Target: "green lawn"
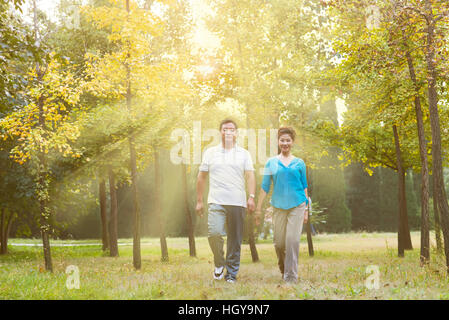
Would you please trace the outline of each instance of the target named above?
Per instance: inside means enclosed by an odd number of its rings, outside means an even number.
[[[135,271],[132,264],[132,246],[119,246],[120,258],[111,258],[103,253],[98,240],[68,241],[52,241],[52,243],[98,243],[98,246],[52,247],[54,274],[43,272],[42,247],[9,246],[9,255],[0,256],[0,299],[7,299],[449,299],[449,282],[445,271],[444,260],[432,250],[432,262],[428,268],[419,267],[419,233],[413,231],[412,239],[415,250],[406,252],[405,258],[397,258],[396,233],[373,233],[325,234],[314,237],[315,254],[312,258],[308,256],[305,238],[301,242],[299,271],[301,280],[295,285],[283,284],[276,263],[276,257],[272,243],[266,241],[257,245],[261,262],[252,263],[248,245],[243,245],[241,266],[237,283],[233,284],[212,280],[213,260],[206,238],[196,238],[198,258],[189,257],[187,238],[168,238],[170,262],[160,262],[159,240],[151,238],[142,239],[142,270]],[[67,279],[66,268],[70,265],[78,266],[80,274],[80,289],[67,289],[66,284]],[[380,273],[379,289],[368,289],[364,284],[369,275],[366,271],[368,265],[378,265]],[[37,240],[11,239],[11,243],[41,243]],[[121,243],[132,243],[132,239],[121,239]]]

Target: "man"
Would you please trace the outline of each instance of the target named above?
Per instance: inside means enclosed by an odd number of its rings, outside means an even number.
[[[222,279],[226,267],[226,282],[235,283],[240,264],[240,255],[244,224],[245,208],[252,212],[255,208],[255,192],[256,186],[253,163],[249,152],[236,144],[237,132],[237,125],[233,120],[228,119],[221,121],[220,128],[222,143],[206,150],[201,163],[197,180],[197,199],[196,212],[202,218],[204,209],[203,196],[207,177],[209,174],[208,219],[208,241],[214,256],[214,279],[218,280]],[[227,234],[227,251],[225,260],[223,250],[224,242],[223,237]],[[249,197],[246,201],[245,182],[245,177],[248,185]]]

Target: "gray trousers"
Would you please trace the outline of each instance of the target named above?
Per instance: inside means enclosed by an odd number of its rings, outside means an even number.
[[[240,266],[240,260],[241,246],[243,238],[243,232],[245,212],[245,207],[226,205],[221,205],[210,203],[208,209],[208,238],[209,244],[214,256],[214,261],[215,267],[225,266],[227,272],[226,273],[225,278],[235,280]],[[227,247],[226,258],[225,260],[223,247],[224,245],[224,238],[227,234]]]
[[[296,282],[298,278],[298,262],[300,238],[302,231],[306,204],[305,202],[300,205],[289,210],[285,210],[274,208],[273,220],[274,224],[274,243],[276,252],[278,259],[278,264],[284,280]]]

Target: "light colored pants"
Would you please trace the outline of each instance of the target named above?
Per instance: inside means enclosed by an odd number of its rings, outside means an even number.
[[[220,205],[211,203],[209,204],[208,223],[208,241],[214,256],[214,261],[215,267],[225,266],[227,271],[225,277],[227,279],[231,279],[236,280],[240,265],[240,260],[241,246],[243,238],[243,233],[245,212],[245,208],[240,206]],[[224,241],[223,237],[227,235],[227,247],[226,258],[225,260],[223,247],[224,245]]]
[[[300,238],[302,231],[306,204],[305,202],[298,206],[288,210],[274,208],[274,215],[273,219],[274,225],[274,243],[276,252],[278,259],[278,265],[285,281],[289,281],[296,282],[298,278],[298,262]]]

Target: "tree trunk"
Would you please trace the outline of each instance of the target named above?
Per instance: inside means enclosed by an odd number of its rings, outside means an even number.
[[[131,189],[133,206],[134,220],[134,225],[133,248],[133,264],[136,270],[141,269],[141,222],[140,209],[138,201],[137,180],[137,161],[135,147],[134,137],[129,137],[130,155],[131,177]]]
[[[414,100],[417,123],[418,136],[421,162],[421,178],[422,182],[421,185],[421,242],[420,261],[422,265],[428,263],[430,259],[429,218],[429,174],[427,154],[427,144],[425,138],[424,123],[419,90],[419,86],[417,82],[413,61],[409,50],[407,50],[406,55],[409,69],[410,77],[414,85],[415,91],[415,98]],[[404,42],[408,48],[404,31],[402,31]]]
[[[408,211],[406,199],[406,186],[405,171],[403,171],[403,174],[401,179],[402,181],[402,185],[401,189],[403,193],[402,199],[403,197],[403,208],[401,216],[402,217],[401,222],[402,220],[402,230],[404,231],[403,234],[402,232],[404,249],[407,250],[413,250],[413,246],[412,244],[410,231],[408,217]]]
[[[38,195],[40,211],[40,227],[43,245],[43,252],[44,256],[45,268],[48,271],[53,272],[51,253],[49,237],[49,233],[51,229],[49,221],[50,217],[50,209],[48,206],[48,181],[49,177],[47,175],[47,163],[45,155],[41,150],[38,156],[39,162],[38,177]],[[39,121],[42,128],[45,128],[45,122],[43,112],[43,99],[39,98],[38,102],[39,112]]]
[[[259,261],[259,258],[255,242],[254,233],[254,216],[251,214],[246,214],[247,222],[248,240],[252,259],[253,263]],[[242,73],[243,78],[246,78],[245,67],[243,61],[243,57],[240,39],[237,38],[237,42],[239,54],[240,62]],[[249,121],[250,112],[248,102],[244,105],[246,105],[246,122],[247,130],[251,129],[250,128],[250,119]]]
[[[10,212],[2,208],[1,212],[0,223],[0,254],[7,254],[8,252],[8,240],[11,226],[15,216],[15,213]],[[9,212],[9,215],[6,213]]]
[[[3,237],[5,222],[5,208],[1,208],[0,219],[0,254],[6,254],[6,250],[4,249],[5,243]]]
[[[412,247],[411,243],[410,232],[408,226],[407,206],[406,202],[405,181],[405,172],[402,165],[402,157],[400,147],[399,138],[396,125],[393,125],[393,130],[395,143],[397,163],[398,183],[399,214],[398,217],[398,256],[403,258],[404,254],[404,250]]]
[[[311,228],[310,213],[311,207],[309,204],[309,218],[306,224],[307,239],[309,256],[313,257],[314,255],[314,250],[312,236]],[[308,187],[308,195],[311,199],[312,192],[311,177],[310,171],[309,173],[310,168],[309,167],[306,171]]]
[[[436,198],[438,193],[433,189],[433,205],[434,213],[435,233],[435,238],[436,242],[437,250],[438,253],[442,253],[443,245],[442,247],[441,230],[440,216],[438,206],[438,199]],[[433,187],[434,189],[434,183],[433,185],[432,183]]]
[[[439,121],[438,100],[438,95],[436,87],[437,81],[437,72],[435,58],[435,20],[433,13],[432,2],[427,0],[425,4],[427,13],[427,46],[426,53],[427,73],[429,108],[430,120],[432,135],[432,154],[433,168],[432,173],[434,181],[434,187],[439,211],[441,220],[441,225],[443,233],[447,272],[449,273],[449,208],[444,181],[442,161],[440,119]]]
[[[252,260],[254,262],[258,262],[259,258],[254,235],[254,216],[251,214],[247,214],[247,221],[248,239]],[[247,104],[246,109],[246,119],[247,129],[249,130],[250,128],[249,113],[249,108]],[[239,43],[239,48],[240,46],[240,41]]]
[[[310,217],[310,212],[311,206],[309,206],[309,218],[306,224],[306,227],[307,239],[309,256],[314,256],[314,251],[312,235]],[[306,169],[306,178],[308,186],[308,195],[311,199],[312,191],[312,184],[310,167]],[[302,137],[302,145],[305,146],[305,138],[303,134]],[[303,114],[302,113],[301,119],[306,119],[305,115]],[[302,123],[301,126],[304,127],[304,123]],[[304,159],[307,164],[308,160]],[[280,150],[279,148],[279,152],[280,154]]]
[[[4,216],[2,211],[2,225],[0,230],[2,231],[1,238],[1,247],[0,254],[7,254],[8,252],[8,242],[11,226],[16,214],[12,212],[9,213],[9,216],[7,216],[5,211]]]
[[[51,253],[50,247],[49,236],[50,229],[49,218],[49,209],[46,200],[40,200],[40,210],[41,214],[40,225],[43,244],[43,248],[45,265],[45,269],[48,271],[53,272]]]
[[[155,151],[154,167],[155,175],[155,211],[156,215],[159,225],[159,230],[161,250],[161,261],[165,262],[169,261],[168,249],[166,240],[165,231],[165,225],[163,216],[162,211],[162,201],[161,196],[162,198],[161,192],[162,188],[161,177],[160,165],[159,152]]]
[[[247,214],[247,223],[248,241],[250,249],[252,260],[252,262],[258,262],[259,258],[254,235],[254,216],[251,214]],[[247,129],[249,129],[249,123],[248,106],[247,109]]]
[[[16,215],[15,213],[10,213],[10,214],[7,221],[5,230],[2,241],[2,246],[4,246],[3,253],[8,253],[8,243],[10,231],[12,224],[13,220],[15,219]]]
[[[45,154],[43,151],[39,151],[38,160],[38,192],[37,196],[39,200],[40,214],[40,226],[43,244],[43,249],[45,265],[45,269],[51,272],[53,271],[49,238],[50,227],[49,223],[50,211],[48,207],[48,187],[47,166]],[[37,101],[37,105],[39,113],[38,118],[39,127],[43,130],[44,134],[43,133],[44,140],[46,136],[46,127],[44,111],[44,106],[45,98],[41,95]],[[34,39],[38,43],[38,24],[36,0],[33,0]],[[38,61],[36,63],[35,69],[38,82],[41,82],[44,74]]]
[[[51,229],[49,221],[50,217],[50,209],[48,206],[48,180],[49,178],[47,174],[47,160],[44,152],[40,151],[38,156],[39,162],[38,177],[38,195],[40,210],[40,226],[43,244],[43,249],[45,265],[45,269],[48,271],[53,272],[52,262],[49,238],[49,233]],[[38,100],[39,116],[39,123],[41,127],[45,132],[46,128],[43,107],[44,100],[41,96]]]
[[[8,252],[8,243],[9,235],[12,223],[16,215],[15,213],[11,212],[10,212],[4,208],[1,209],[0,224],[0,254],[7,254]]]
[[[129,138],[130,161],[131,181],[131,188],[133,207],[134,226],[133,243],[133,264],[135,269],[139,270],[141,267],[141,224],[140,209],[138,201],[137,178],[137,159],[135,147],[135,136],[133,132],[131,132]],[[131,81],[131,69],[129,64],[130,54],[130,47],[129,43],[125,43],[128,47],[127,58],[125,62],[127,88],[126,97],[126,103],[128,111],[132,114],[132,104]],[[129,18],[130,10],[129,0],[125,0],[126,10]]]
[[[110,198],[110,214],[109,237],[109,242],[110,256],[115,257],[119,256],[118,247],[118,212],[117,195],[115,179],[115,175],[112,169],[113,168],[109,168],[109,176]]]
[[[182,163],[182,171],[184,202],[184,208],[186,216],[187,228],[188,228],[189,248],[189,252],[191,257],[196,257],[196,250],[194,232],[194,227],[192,219],[192,216],[189,204],[188,190],[187,175],[187,168],[186,164]]]
[[[103,252],[109,248],[109,235],[107,219],[106,197],[106,183],[105,181],[102,177],[99,183],[99,190],[100,210],[102,226],[102,244],[103,244],[102,248]]]

